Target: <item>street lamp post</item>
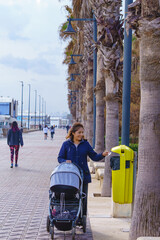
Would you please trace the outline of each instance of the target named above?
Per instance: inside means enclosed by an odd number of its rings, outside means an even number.
[[[45,102],[45,126],[46,124],[46,100]]]
[[[40,119],[41,115],[40,117],[41,107],[41,96],[39,94],[39,128],[40,126]]]
[[[23,81],[20,81],[22,85],[20,86],[22,86],[21,99],[21,129],[23,129],[23,88],[24,84],[23,86]]]
[[[97,21],[94,14],[93,13],[93,18],[88,19],[86,18],[79,19],[69,18],[68,21],[69,22],[68,25],[67,29],[63,32],[66,33],[72,34],[77,32],[72,28],[71,21],[93,21],[93,37],[95,44],[97,41]],[[94,91],[93,94],[93,144],[92,142],[93,148],[95,148],[95,144],[96,122],[96,97]],[[93,55],[93,91],[96,86],[97,74],[97,52],[96,48],[94,48]]]
[[[43,108],[44,98],[42,96],[42,128],[43,126]]]
[[[35,90],[35,130],[36,128],[36,112],[37,100],[37,90]]]
[[[31,86],[32,85],[28,84],[29,88],[29,94],[28,107],[28,130],[30,127],[30,92]]]
[[[122,107],[122,142],[121,144],[129,146],[129,140],[130,122],[130,100],[131,82],[131,64],[132,46],[132,31],[131,29],[130,28],[129,33],[128,37],[125,29],[124,32],[124,48],[123,67],[123,88]],[[125,0],[125,18],[126,18],[128,10],[128,5],[132,3],[134,1],[132,0]]]

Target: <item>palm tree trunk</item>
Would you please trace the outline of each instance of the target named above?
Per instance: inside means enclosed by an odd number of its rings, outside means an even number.
[[[141,236],[160,236],[160,228],[159,230],[160,222],[160,153],[159,149],[160,145],[160,63],[159,65],[160,57],[160,35],[156,36],[156,35],[152,27],[152,33],[148,34],[148,33],[141,35],[140,50],[140,70],[141,92],[140,122],[139,141],[138,164],[138,175],[136,188],[135,203],[130,233],[130,240],[134,240]],[[142,28],[148,28],[146,21]]]
[[[98,49],[102,52],[103,58],[103,69],[98,64],[97,68],[104,75],[106,92],[106,132],[105,145],[106,149],[110,151],[110,149],[118,144],[119,130],[119,117],[118,119],[119,112],[118,103],[118,99],[115,99],[115,95],[117,97],[119,89],[119,81],[121,81],[120,77],[121,73],[121,69],[120,60],[122,53],[122,35],[120,15],[121,0],[115,0],[111,1],[99,0],[95,1],[93,0],[89,0],[92,5],[99,24],[98,25],[98,34],[99,42]],[[111,196],[111,170],[109,165],[108,158],[106,158],[105,173],[102,190],[102,196]]]
[[[76,119],[79,123],[79,117],[80,115],[79,110],[80,112],[79,105],[79,92],[77,92],[76,95]]]
[[[82,92],[82,99],[81,106],[82,104],[81,113],[81,121],[85,129],[86,125],[86,89],[83,89]]]
[[[90,144],[92,145],[93,135],[93,60],[89,59],[88,64],[88,78],[86,82],[86,98],[87,104],[86,109],[87,121],[86,125],[87,133],[87,138]]]
[[[159,6],[158,0],[152,1],[143,0],[142,5],[141,19],[136,26],[140,26],[139,30],[140,42],[140,72],[141,94],[140,117],[139,142],[138,161],[138,172],[135,197],[135,202],[131,225],[129,240],[135,240],[140,236],[152,236],[156,237],[160,236],[160,164],[160,153],[159,149],[160,145],[160,63],[160,31],[159,33],[160,25],[160,18],[158,18]]]
[[[98,66],[97,73],[97,82],[95,90],[96,96],[96,139],[95,148],[96,152],[103,152],[104,150],[104,140],[105,128],[104,115],[105,103],[104,99],[105,95],[105,86],[104,73],[102,72],[103,66],[102,53],[99,51],[98,50],[97,57]]]
[[[119,107],[118,98],[114,97],[115,96],[111,95],[112,97],[111,99],[106,97],[106,142],[106,148],[109,152],[113,146],[114,147],[118,145],[119,137],[119,133],[118,128],[119,130]],[[101,195],[106,197],[110,197],[111,195],[111,177],[110,158],[108,157],[106,157],[105,162],[105,169],[104,178]],[[107,81],[107,85],[109,82],[109,78]],[[110,78],[111,84],[113,84],[111,79]],[[108,95],[109,97],[109,94],[105,94]]]

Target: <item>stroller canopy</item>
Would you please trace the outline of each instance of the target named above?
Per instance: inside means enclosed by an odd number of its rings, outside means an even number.
[[[68,193],[68,191],[72,191],[76,192],[80,190],[80,185],[81,187],[82,180],[79,168],[75,165],[71,163],[68,163],[64,162],[57,166],[52,173],[50,179],[50,189],[55,192],[64,192]]]

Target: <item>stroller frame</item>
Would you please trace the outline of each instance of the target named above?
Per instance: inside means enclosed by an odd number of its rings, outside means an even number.
[[[75,207],[78,209],[75,217],[73,218],[75,219],[57,219],[55,218],[57,217],[53,216],[52,211],[55,206],[60,207],[61,201],[60,203],[60,199],[56,198],[55,193],[50,190],[49,191],[49,201],[50,199],[49,206],[49,214],[47,217],[47,231],[50,232],[51,236],[51,239],[54,239],[54,227],[61,231],[65,231],[72,230],[72,240],[76,240],[75,239],[76,226],[81,226],[83,227],[83,231],[85,234],[86,230],[86,215],[83,215],[83,198],[87,197],[85,196],[87,195],[83,193],[83,170],[79,168],[80,167],[76,165],[78,168],[80,172],[81,178],[80,190],[79,191],[77,194],[78,194],[79,199],[75,197],[74,199],[65,200],[65,207]],[[60,226],[61,224],[68,225],[68,229],[66,230],[58,229],[60,228],[56,226],[58,225]]]

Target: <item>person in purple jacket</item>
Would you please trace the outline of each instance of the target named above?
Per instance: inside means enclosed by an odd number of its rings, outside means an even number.
[[[18,167],[18,158],[19,146],[21,145],[23,148],[23,143],[22,132],[19,130],[18,125],[16,121],[14,121],[11,126],[11,128],[8,132],[7,139],[7,144],[9,145],[11,154],[11,168],[13,168],[13,163],[14,153],[14,149],[15,151],[15,167]]]
[[[87,161],[87,156],[88,156],[94,161],[99,161],[103,159],[104,157],[108,155],[108,154],[107,150],[99,154],[96,153],[93,149],[89,143],[84,137],[84,128],[82,124],[76,121],[70,129],[66,138],[67,140],[62,144],[58,157],[58,162],[60,163],[64,162],[69,163],[74,163],[80,167],[83,171],[84,176],[83,183],[83,191],[86,195],[83,202],[83,215],[87,215],[87,201],[88,189],[88,185],[91,181],[91,177]]]

